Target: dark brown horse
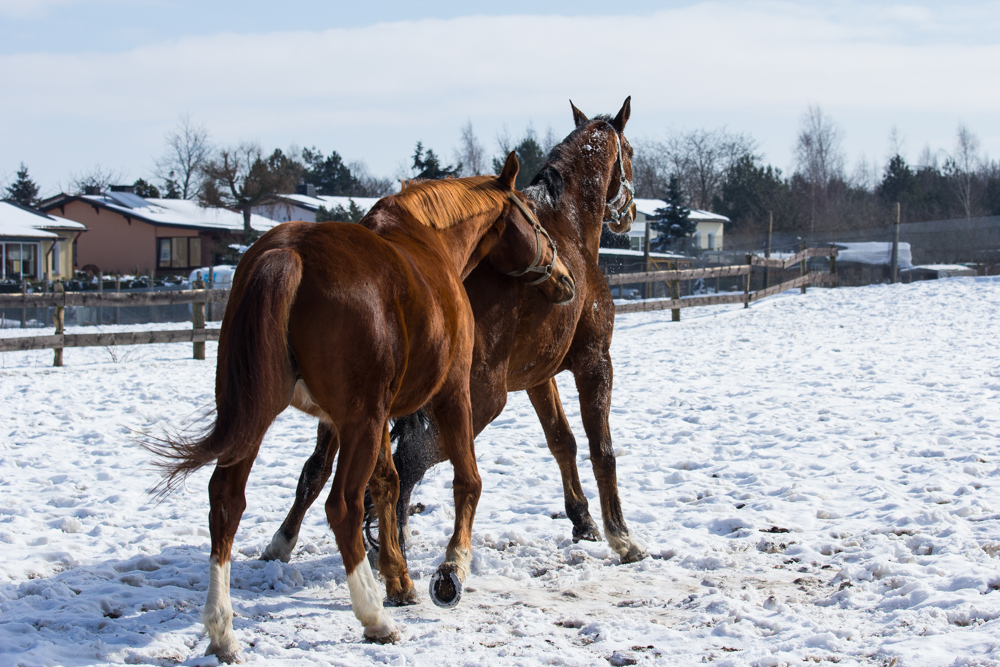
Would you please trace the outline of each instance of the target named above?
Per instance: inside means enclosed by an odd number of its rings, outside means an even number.
[[[573,298],[573,281],[513,184],[519,166],[512,152],[501,175],[422,183],[379,201],[360,224],[292,222],[277,226],[254,243],[239,264],[220,333],[216,387],[217,420],[205,436],[194,441],[161,443],[151,447],[166,458],[166,490],[199,466],[218,461],[209,485],[211,542],[210,583],[203,617],[210,639],[209,653],[226,662],[238,659],[239,648],[233,633],[229,583],[231,545],[245,507],[245,485],[264,433],[288,404],[319,417],[331,435],[327,446],[340,457],[325,511],[344,561],[353,609],[368,639],[384,642],[398,639],[397,627],[386,613],[362,544],[363,497],[368,481],[383,530],[379,565],[390,601],[405,603],[415,595],[396,537],[395,512],[399,485],[390,450],[388,419],[426,407],[435,418],[445,456],[454,464],[455,527],[439,577],[444,597],[460,589],[471,564],[471,529],[481,487],[473,446],[474,432],[469,387],[474,331],[473,313],[461,282],[485,255],[501,271],[521,270],[532,262],[552,277],[539,287],[547,302],[565,303]]]
[[[502,412],[509,391],[526,390],[542,425],[550,449],[561,470],[567,516],[573,522],[573,539],[600,540],[600,534],[581,486],[576,460],[577,446],[560,401],[554,376],[566,369],[573,373],[579,393],[582,417],[600,495],[601,511],[607,540],[624,564],[644,559],[646,551],[630,537],[622,513],[617,487],[615,459],[608,422],[612,389],[612,366],[609,353],[614,323],[614,303],[597,263],[603,220],[615,233],[627,233],[633,219],[631,148],[623,133],[630,114],[629,98],[615,117],[596,117],[591,121],[571,103],[576,129],[552,151],[546,164],[525,190],[546,230],[550,233],[576,281],[577,297],[570,306],[556,308],[541,295],[484,264],[475,269],[463,282],[474,312],[476,332],[471,381],[474,430],[476,435]],[[411,490],[429,467],[445,459],[433,415],[415,415],[396,420],[392,435],[398,444],[393,458],[401,479],[397,518],[401,534],[405,534]],[[323,488],[333,465],[332,433],[320,423],[316,450],[303,467],[293,506],[262,557],[288,561],[305,512]]]

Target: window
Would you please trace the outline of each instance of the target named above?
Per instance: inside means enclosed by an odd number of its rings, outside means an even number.
[[[38,244],[5,243],[3,249],[3,277],[17,280],[23,278],[35,278],[38,252]]]
[[[201,237],[174,237],[157,239],[157,267],[162,268],[187,268],[193,266],[200,266],[201,254]]]

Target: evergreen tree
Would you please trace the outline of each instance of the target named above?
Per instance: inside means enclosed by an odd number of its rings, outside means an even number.
[[[528,186],[534,177],[543,167],[547,158],[547,153],[538,142],[533,131],[529,126],[523,139],[514,148],[520,166],[515,183],[515,188],[521,190]],[[507,149],[502,156],[493,158],[493,167],[496,174],[502,173],[508,151]]]
[[[302,159],[305,165],[303,176],[304,182],[315,185],[317,194],[332,196],[357,196],[360,184],[355,176],[336,151],[332,151],[329,156],[324,157],[322,153],[314,147],[302,149]]]
[[[5,198],[24,206],[33,207],[38,203],[38,196],[39,188],[35,182],[29,177],[27,167],[21,162],[15,181],[6,188],[6,196]]]
[[[691,236],[696,231],[697,223],[689,218],[690,211],[685,205],[685,197],[678,177],[675,173],[670,178],[667,190],[662,199],[666,205],[654,211],[653,229],[657,230],[659,234],[655,243],[658,248],[663,249],[668,248],[672,240]]]
[[[907,164],[904,158],[897,154],[891,158],[886,166],[882,181],[876,188],[876,194],[889,204],[896,202],[909,203],[915,198],[917,187],[917,179],[913,171]]]
[[[133,185],[135,194],[144,198],[160,198],[160,193],[157,187],[147,182],[143,178],[138,178]]]
[[[770,165],[762,166],[754,156],[743,155],[728,170],[721,188],[721,195],[716,197],[713,202],[713,211],[730,218],[735,228],[745,227],[755,223],[765,222],[769,211],[774,212],[776,220],[787,221],[795,217],[792,213],[793,207],[789,185],[782,177],[781,170]]]
[[[353,199],[349,199],[349,206],[346,208],[339,204],[330,209],[320,206],[316,214],[316,222],[329,222],[327,221],[357,223],[364,217],[365,212],[357,206]]]
[[[418,172],[414,177],[416,179],[426,179],[433,180],[458,177],[463,165],[460,163],[455,166],[442,166],[438,157],[431,148],[424,151],[422,143],[418,141],[416,145],[413,160],[413,169]]]

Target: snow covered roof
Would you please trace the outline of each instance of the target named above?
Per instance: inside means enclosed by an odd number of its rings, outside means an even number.
[[[645,257],[644,252],[639,250],[608,248],[601,247],[598,254],[605,255],[630,256],[633,257]],[[650,257],[656,259],[677,259],[690,260],[692,257],[678,254],[655,252],[650,252]]]
[[[57,234],[44,229],[49,228],[73,228],[77,226],[82,229],[86,229],[83,225],[63,219],[37,212],[7,201],[0,201],[0,237],[42,239],[55,239],[62,238]]]
[[[836,246],[839,250],[837,257],[837,262],[849,262],[874,265],[891,265],[892,242],[836,242]],[[912,267],[912,256],[910,243],[900,241],[898,251],[898,265],[900,269]]]
[[[380,199],[369,197],[355,197],[322,195],[312,196],[296,194],[280,194],[278,198],[310,211],[317,211],[321,205],[328,210],[340,206],[348,210],[352,201],[362,212],[367,212]]]
[[[44,207],[50,209],[71,200],[80,200],[155,225],[236,231],[243,230],[243,218],[242,213],[223,208],[205,207],[193,201],[180,199],[171,199],[143,198],[131,193],[117,192],[111,192],[98,195],[59,195],[43,202]],[[263,216],[252,214],[251,225],[255,230],[264,231],[274,227],[277,223]]]
[[[654,217],[656,209],[663,208],[667,205],[665,201],[656,199],[644,199],[636,198],[634,201],[638,212],[648,217]],[[728,217],[702,210],[690,209],[689,219],[699,222],[731,222]]]

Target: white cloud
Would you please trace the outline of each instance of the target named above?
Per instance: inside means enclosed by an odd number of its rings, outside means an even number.
[[[36,145],[44,145],[47,128],[59,127],[61,151],[107,143],[127,129],[140,143],[144,159],[158,151],[163,131],[184,110],[206,122],[220,141],[263,136],[280,145],[329,141],[328,147],[355,146],[377,171],[389,171],[415,138],[453,136],[467,119],[488,130],[506,121],[515,129],[532,117],[540,128],[554,119],[568,127],[567,97],[591,113],[616,110],[627,93],[633,95],[634,133],[655,134],[668,122],[688,126],[726,124],[757,134],[749,119],[781,119],[794,126],[807,103],[818,103],[834,116],[848,118],[845,128],[849,140],[860,117],[887,118],[876,134],[883,138],[892,121],[906,127],[908,118],[949,118],[941,132],[950,136],[959,115],[971,117],[1000,112],[1000,91],[989,83],[1000,79],[1000,44],[989,40],[955,38],[959,28],[941,10],[896,6],[883,9],[854,5],[814,11],[797,5],[706,3],[644,17],[474,17],[379,24],[363,28],[275,33],[225,34],[185,38],[118,53],[0,55],[0,125],[24,128]],[[967,19],[969,32],[996,23],[997,10]],[[764,136],[765,149],[780,155],[792,144],[795,127],[788,127],[786,146]],[[408,136],[390,157],[387,140]],[[937,19],[945,25],[939,34],[927,32]],[[920,144],[925,138],[907,126],[907,132]]]

